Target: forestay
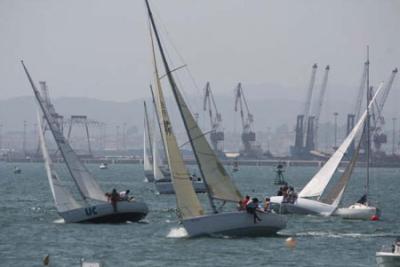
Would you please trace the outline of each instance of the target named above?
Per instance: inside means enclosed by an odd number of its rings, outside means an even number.
[[[153,56],[154,72],[156,88],[155,92],[156,108],[156,112],[160,119],[161,131],[165,146],[167,158],[171,173],[171,176],[175,193],[179,215],[183,219],[200,216],[204,214],[204,212],[200,202],[196,194],[191,181],[190,176],[186,168],[173,131],[169,117],[160,83],[155,54],[152,35],[150,31]]]
[[[42,127],[42,121],[38,112],[38,122],[40,145],[45,165],[46,172],[53,197],[58,212],[63,212],[79,208],[81,207],[73,197],[71,193],[64,187],[59,179],[57,174],[53,168],[52,162],[50,156],[49,156],[47,147],[44,136],[44,131]]]
[[[320,197],[328,184],[340,163],[345,153],[350,145],[354,140],[356,136],[362,128],[365,119],[368,113],[365,111],[357,123],[349,134],[340,146],[330,158],[318,172],[314,176],[300,192],[298,197],[305,197],[303,198],[312,197]],[[373,104],[383,85],[382,82],[371,101],[368,108]]]
[[[43,99],[36,87],[30,75],[23,62],[21,61],[32,88],[35,96],[47,122],[49,126],[51,132],[59,149],[64,160],[70,173],[78,188],[83,198],[85,199],[87,198],[100,201],[108,201],[104,193],[94,178],[81,161],[72,149],[70,145],[63,135],[60,129],[59,125],[57,121],[47,109]]]

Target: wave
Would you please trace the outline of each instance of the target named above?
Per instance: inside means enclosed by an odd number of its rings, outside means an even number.
[[[172,228],[168,234],[167,235],[168,238],[183,238],[188,237],[188,234],[184,227],[178,227],[176,228]]]

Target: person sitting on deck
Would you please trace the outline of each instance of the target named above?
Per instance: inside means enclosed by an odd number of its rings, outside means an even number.
[[[238,206],[238,210],[246,210],[246,208],[248,204],[251,200],[250,201],[250,196],[246,195],[247,196],[243,199],[239,201]]]
[[[262,221],[261,218],[258,217],[257,212],[261,212],[264,213],[264,211],[259,208],[259,202],[257,198],[253,198],[251,202],[247,204],[246,210],[247,212],[248,213],[253,215],[254,223],[255,225],[257,222],[258,221]]]
[[[129,201],[130,199],[129,194],[130,190],[125,190],[127,191],[123,191],[119,192],[119,196],[121,201]]]
[[[295,192],[293,187],[291,186],[289,186],[288,191],[287,202],[289,203],[293,203],[291,204],[295,203],[295,202],[297,199],[297,193]]]
[[[264,203],[263,207],[266,212],[268,211],[269,213],[270,209],[270,198],[268,197],[266,197]]]

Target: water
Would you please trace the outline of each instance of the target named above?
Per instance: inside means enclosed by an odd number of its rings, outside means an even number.
[[[18,164],[23,172],[18,175],[13,174],[13,164],[0,162],[0,266],[42,266],[42,259],[46,254],[50,254],[51,266],[79,266],[80,258],[99,260],[106,266],[287,266],[375,266],[375,253],[383,245],[389,245],[400,233],[399,226],[400,206],[398,190],[400,186],[400,171],[396,169],[373,169],[371,177],[371,198],[382,210],[382,220],[378,222],[366,221],[351,221],[338,218],[324,218],[313,216],[289,216],[288,228],[281,232],[281,237],[267,238],[184,238],[184,230],[179,228],[174,211],[175,203],[174,196],[155,195],[152,184],[143,183],[142,167],[138,165],[110,165],[108,170],[99,170],[97,165],[89,165],[104,189],[109,190],[115,187],[121,190],[130,188],[134,196],[146,201],[150,208],[150,212],[144,222],[116,225],[64,224],[56,212],[42,164]],[[260,198],[266,194],[272,194],[278,188],[273,185],[274,173],[271,167],[242,167],[234,178],[241,191]],[[317,169],[305,167],[290,167],[285,174],[289,182],[300,189]],[[344,200],[345,204],[353,203],[362,193],[364,169],[357,169]],[[297,245],[293,250],[285,246],[285,239],[289,236],[294,236],[297,241]],[[207,197],[201,196],[202,202],[207,205]]]

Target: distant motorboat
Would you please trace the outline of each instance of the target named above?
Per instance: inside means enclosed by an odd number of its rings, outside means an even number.
[[[100,169],[108,169],[108,164],[106,163],[101,163],[99,166]]]
[[[393,245],[392,244],[391,248],[387,247],[383,247],[380,252],[376,252],[376,260],[379,267],[396,267],[400,266],[400,238],[397,238]]]

